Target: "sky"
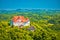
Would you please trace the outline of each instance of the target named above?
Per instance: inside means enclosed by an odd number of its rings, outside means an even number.
[[[32,8],[36,8],[47,9],[60,9],[60,0],[0,0],[0,9],[15,9],[26,8],[30,8],[28,9]]]

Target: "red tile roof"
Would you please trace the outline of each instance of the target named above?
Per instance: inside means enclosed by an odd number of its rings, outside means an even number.
[[[26,22],[30,19],[26,18],[24,18],[24,16],[15,16],[12,18],[13,22],[17,22],[17,20],[21,20],[21,22]]]

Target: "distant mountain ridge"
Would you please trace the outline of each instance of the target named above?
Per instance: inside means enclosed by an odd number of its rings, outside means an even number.
[[[43,11],[47,12],[45,11],[50,12],[54,12],[59,11],[60,13],[60,10],[56,10],[46,9],[17,9],[15,10],[0,10],[0,14],[3,13],[10,13],[21,12],[45,12]]]

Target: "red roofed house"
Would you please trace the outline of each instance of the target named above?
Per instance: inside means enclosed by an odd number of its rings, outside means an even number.
[[[12,19],[13,25],[16,26],[29,26],[30,24],[30,22],[28,18],[24,18],[24,16],[14,16]]]

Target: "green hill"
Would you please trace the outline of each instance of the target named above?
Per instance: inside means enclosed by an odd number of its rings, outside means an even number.
[[[0,12],[0,40],[60,40],[60,11],[53,11],[55,12],[51,11],[46,11],[34,12],[37,10],[33,11],[29,11],[25,12],[27,11],[23,12],[17,12],[19,11],[13,12],[5,12],[7,13]],[[34,26],[35,30],[33,31],[27,30],[28,26],[27,26],[23,28],[22,29],[17,27],[13,26],[10,25],[10,20],[11,20],[13,16],[21,16],[21,15],[27,18],[29,18],[31,23],[30,22],[31,26]]]

